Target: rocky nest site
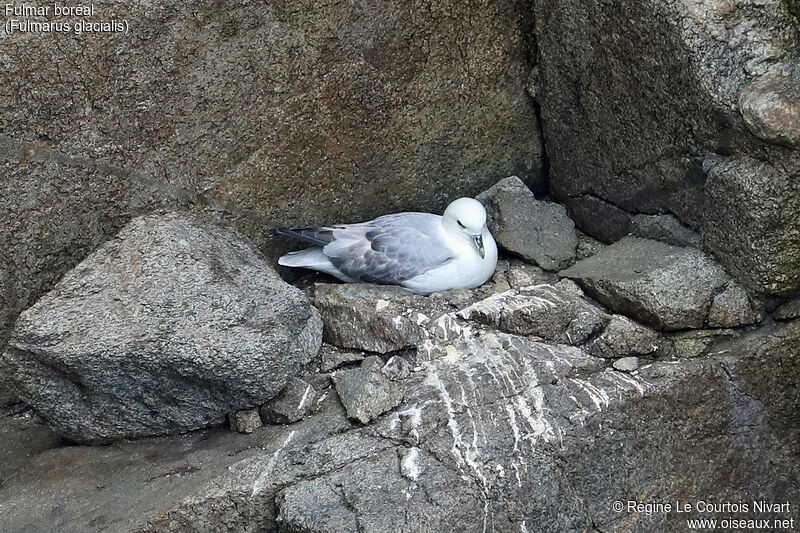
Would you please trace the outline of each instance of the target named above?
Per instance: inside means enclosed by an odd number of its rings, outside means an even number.
[[[351,531],[627,531],[634,527],[670,527],[670,514],[637,515],[616,513],[609,503],[632,498],[742,500],[757,495],[777,502],[797,498],[796,358],[800,342],[797,300],[768,313],[708,255],[694,246],[699,236],[668,216],[655,216],[635,234],[607,246],[578,232],[561,204],[538,200],[517,177],[509,177],[480,195],[499,245],[507,252],[490,281],[482,287],[417,296],[398,287],[321,282],[316,274],[300,280],[306,293],[282,280],[268,262],[235,231],[207,218],[170,213],[139,217],[68,273],[49,293],[20,315],[0,364],[2,384],[23,402],[4,408],[0,510],[14,531],[75,530],[188,531],[211,530],[312,532]],[[234,430],[210,429],[227,423]]]

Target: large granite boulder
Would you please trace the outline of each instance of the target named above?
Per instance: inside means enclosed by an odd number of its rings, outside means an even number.
[[[513,173],[535,188],[542,189],[542,149],[534,102],[525,94],[529,52],[527,3],[518,0],[425,2],[397,0],[327,3],[306,0],[270,3],[162,0],[143,3],[110,0],[94,7],[98,20],[126,20],[130,32],[74,37],[35,32],[4,34],[0,71],[5,111],[0,116],[0,301],[0,345],[5,339],[16,315],[52,287],[60,277],[135,216],[163,207],[223,210],[263,253],[271,252],[264,229],[281,225],[351,222],[402,209],[440,210],[458,196],[475,194]]]
[[[798,25],[788,8],[796,3],[783,0],[703,0],[696,2],[650,0],[627,2],[620,0],[534,0],[534,11],[538,64],[532,75],[531,89],[540,104],[543,130],[550,167],[550,191],[566,204],[580,230],[610,243],[639,228],[634,216],[672,213],[683,223],[704,234],[706,246],[749,291],[782,297],[800,288],[800,280],[791,264],[800,253],[800,244],[793,238],[800,215],[797,187],[800,163],[796,142],[798,135]],[[730,158],[723,187],[709,172],[719,162]],[[737,162],[744,156],[761,162],[743,167]]]
[[[709,327],[732,327],[752,324],[759,318],[746,292],[716,262],[697,249],[676,247],[657,241],[635,237],[627,237],[560,273],[565,276],[574,279],[592,296],[615,311],[632,317],[648,325],[665,330]]]
[[[296,372],[317,354],[321,341],[321,320],[303,293],[282,281],[271,267],[233,231],[215,224],[175,214],[139,217],[69,273],[51,291],[20,316],[5,352],[0,359],[0,384],[10,387],[60,433],[76,441],[96,443],[130,437],[175,433],[223,423],[227,414],[262,404],[280,392]]]

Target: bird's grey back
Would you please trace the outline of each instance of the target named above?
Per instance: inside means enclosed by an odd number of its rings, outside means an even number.
[[[433,214],[412,212],[386,215],[365,223],[293,230],[276,230],[276,235],[294,238],[320,246],[333,265],[349,277],[359,281],[384,284],[398,284],[444,264],[453,259],[451,252],[441,238],[441,217]]]

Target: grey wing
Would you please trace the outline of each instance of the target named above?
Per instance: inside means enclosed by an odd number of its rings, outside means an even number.
[[[380,217],[369,223],[333,227],[332,241],[323,248],[323,252],[338,269],[349,277],[365,282],[384,284],[397,284],[451,261],[454,257],[451,251],[440,239],[440,216],[423,213],[401,213]]]

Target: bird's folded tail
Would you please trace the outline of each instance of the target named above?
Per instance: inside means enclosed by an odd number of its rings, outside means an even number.
[[[278,259],[278,264],[289,267],[300,267],[315,270],[329,274],[343,281],[352,282],[357,280],[344,274],[333,264],[320,247],[312,247],[307,249],[286,254]]]
[[[313,247],[303,250],[289,253],[282,256],[278,259],[278,264],[290,267],[301,267],[310,268],[327,267],[332,266],[329,260],[324,254],[321,248]]]
[[[277,228],[272,231],[272,236],[278,238],[289,240],[295,240],[319,246],[324,246],[330,243],[333,239],[333,228],[327,227],[312,227],[310,228]]]

